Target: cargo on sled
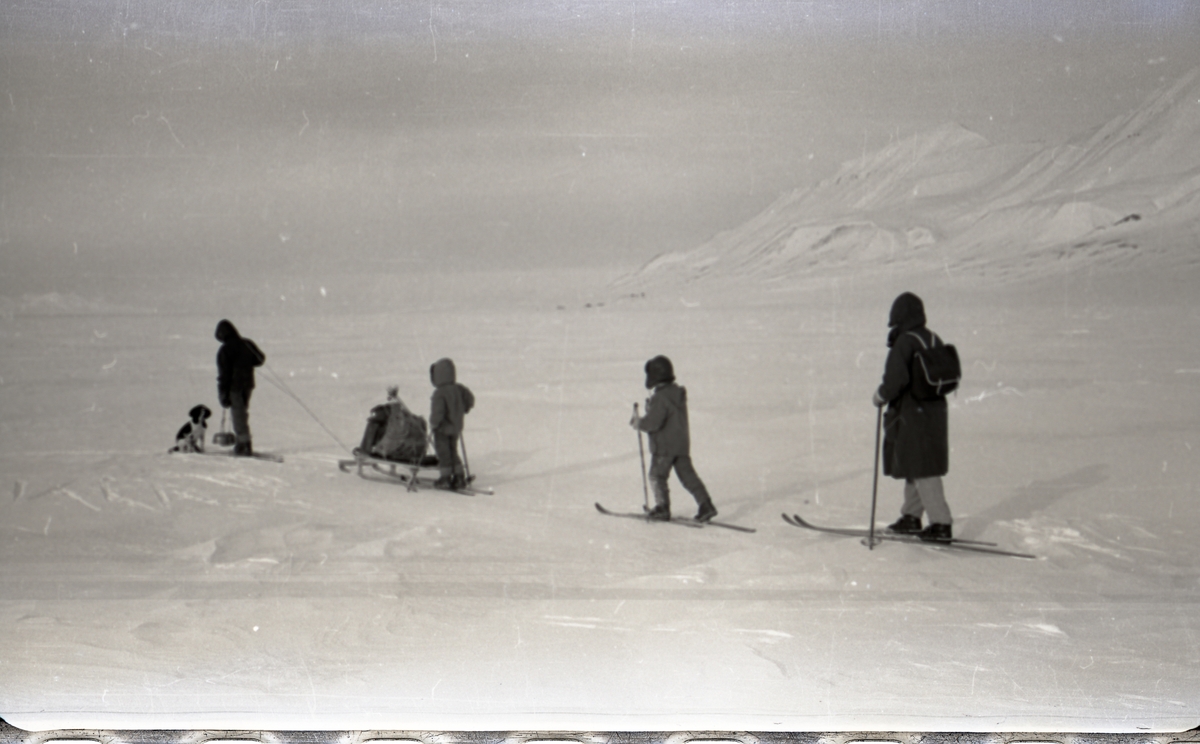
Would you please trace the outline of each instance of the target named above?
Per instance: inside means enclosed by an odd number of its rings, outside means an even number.
[[[444,483],[438,478],[441,473],[439,458],[429,452],[429,434],[426,419],[412,412],[398,397],[398,389],[394,387],[388,389],[388,401],[371,409],[360,445],[353,450],[353,459],[339,460],[338,466],[344,473],[356,469],[359,475],[365,477],[366,468],[405,484],[409,491],[434,487],[466,493],[491,492],[471,488],[474,476],[468,473],[459,483]]]

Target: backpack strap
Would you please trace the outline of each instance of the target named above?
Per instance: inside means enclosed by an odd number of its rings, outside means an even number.
[[[923,349],[929,349],[931,345],[935,347],[943,345],[940,338],[937,334],[931,331],[928,331],[932,340],[932,344],[927,344],[925,340],[915,331],[908,331],[907,334],[916,337],[921,344]]]

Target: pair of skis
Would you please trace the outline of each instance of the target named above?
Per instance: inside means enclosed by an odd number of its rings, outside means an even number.
[[[781,518],[791,526],[834,535],[860,538],[864,544],[873,539],[877,544],[884,541],[903,542],[931,547],[963,550],[1028,559],[1037,559],[1035,555],[1001,549],[995,543],[958,538],[954,538],[948,541],[927,541],[914,534],[905,534],[857,528],[833,528],[818,526],[808,522],[798,515],[789,515],[785,513]]]
[[[832,535],[860,538],[864,544],[873,537],[877,544],[884,541],[902,542],[930,547],[963,550],[1027,559],[1037,559],[1035,555],[1001,549],[995,543],[958,538],[954,538],[949,541],[925,541],[914,534],[910,535],[874,530],[851,528],[833,528],[818,526],[808,522],[798,515],[782,514],[783,520],[792,526]],[[673,517],[666,523],[695,528],[701,528],[707,526],[719,527],[747,533],[757,532],[754,528],[713,520],[706,522],[699,522],[693,519]],[[599,513],[608,516],[634,519],[645,522],[656,522],[643,513],[610,511],[598,502],[595,507]]]
[[[646,512],[639,513],[633,512],[615,512],[609,510],[597,502],[595,507],[599,513],[608,516],[636,519],[645,522],[655,523],[659,522],[684,526],[694,528],[703,528],[707,526],[718,527],[746,533],[754,533],[757,529],[716,520],[700,521],[694,519],[679,517],[672,517],[668,520],[651,520]]]

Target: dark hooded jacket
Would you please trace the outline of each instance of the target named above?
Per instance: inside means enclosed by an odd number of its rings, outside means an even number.
[[[923,346],[917,335],[929,345],[934,344],[934,334],[927,327],[922,300],[914,294],[905,293],[896,298],[889,317],[888,352],[882,382],[877,393],[888,404],[884,417],[883,474],[900,479],[915,479],[946,475],[948,471],[948,427],[947,404],[944,398],[928,401],[918,401],[911,392],[911,372],[914,353]]]
[[[255,389],[255,378],[254,369],[265,363],[265,355],[252,340],[242,337],[234,325],[228,320],[223,319],[217,324],[215,338],[222,343],[216,358],[218,374],[217,382],[219,399],[223,407],[228,407],[229,395],[232,391],[247,392]]]
[[[669,457],[690,455],[690,439],[686,389],[672,381],[658,383],[653,393],[646,403],[646,415],[640,420],[639,428],[649,434],[650,450],[652,454]]]
[[[447,436],[457,436],[463,431],[464,415],[472,409],[475,401],[473,394],[466,386],[457,383],[455,366],[451,359],[443,358],[434,363],[430,368],[431,382],[436,387],[431,399],[431,410],[429,424],[431,433]]]

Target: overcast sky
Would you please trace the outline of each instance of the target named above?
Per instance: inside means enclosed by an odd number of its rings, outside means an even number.
[[[446,2],[97,0],[69,2],[7,2],[0,11],[0,233],[4,247],[0,293],[68,288],[84,278],[289,271],[300,274],[355,269],[637,264],[662,251],[691,247],[753,216],[782,192],[826,178],[844,159],[953,120],[997,142],[1035,140],[1056,144],[1138,104],[1147,93],[1200,64],[1200,4],[1189,0],[926,0],[846,0],[775,2]]]

